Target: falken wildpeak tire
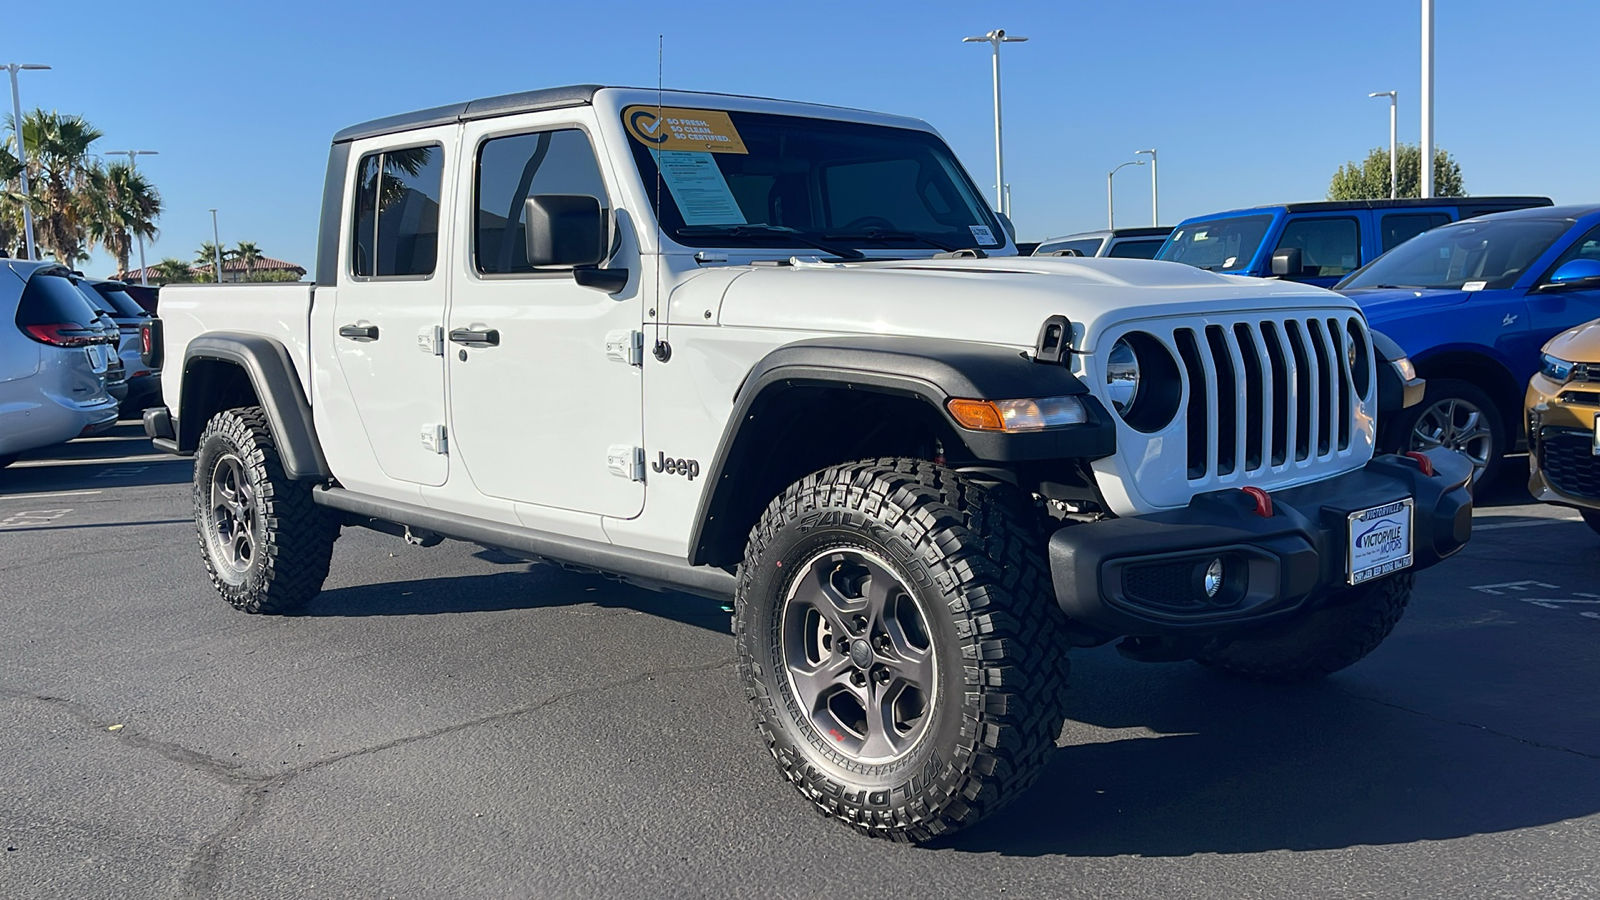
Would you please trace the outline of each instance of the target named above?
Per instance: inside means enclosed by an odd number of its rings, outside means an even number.
[[[1407,606],[1414,583],[1414,573],[1401,572],[1349,589],[1330,606],[1311,613],[1288,624],[1254,632],[1197,658],[1201,663],[1249,680],[1272,683],[1292,683],[1314,681],[1350,666],[1372,652],[1391,633]]]
[[[215,588],[233,607],[249,613],[275,614],[295,611],[318,594],[327,575],[339,524],[331,513],[313,502],[309,483],[290,480],[285,473],[263,409],[257,406],[222,411],[211,418],[199,439],[194,465],[193,498],[201,554]]]
[[[882,458],[833,467],[803,478],[770,503],[752,532],[738,574],[734,615],[741,671],[758,729],[784,775],[823,814],[868,835],[915,843],[948,834],[995,811],[1032,783],[1053,750],[1064,716],[1063,697],[1068,669],[1063,615],[1055,601],[1040,539],[1012,487],[982,485],[927,461]],[[864,604],[859,617],[834,619],[839,655],[818,664],[859,667],[865,694],[898,689],[875,733],[864,712],[859,729],[822,727],[843,717],[834,708],[872,705],[841,683],[827,700],[804,704],[813,677],[797,675],[810,664],[789,635],[795,609],[813,610],[796,599],[820,595]],[[920,648],[927,683],[914,692],[909,668],[883,675],[901,649]],[[866,613],[872,598],[889,596],[896,612],[888,633],[878,633],[889,614]],[[878,648],[869,667],[856,660],[857,645],[867,640]],[[827,639],[804,644],[824,657]],[[894,746],[887,757],[869,751]],[[922,624],[921,644],[910,636]],[[847,580],[865,570],[865,582]]]

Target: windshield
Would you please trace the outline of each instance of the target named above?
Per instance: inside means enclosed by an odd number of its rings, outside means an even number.
[[[1572,220],[1515,218],[1469,220],[1425,232],[1398,246],[1335,286],[1340,290],[1383,287],[1426,289],[1501,289],[1511,287],[1523,272],[1572,226]]]
[[[1007,236],[945,144],[935,135],[915,130],[781,115],[634,106],[622,112],[632,151],[665,233],[685,246],[811,247],[840,256],[858,256],[858,250],[909,250],[1000,249]]]
[[[1210,270],[1227,271],[1247,269],[1272,222],[1272,216],[1263,214],[1211,220],[1185,225],[1174,231],[1155,258],[1183,263]]]

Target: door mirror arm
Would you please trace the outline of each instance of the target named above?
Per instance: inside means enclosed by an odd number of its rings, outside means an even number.
[[[593,264],[575,266],[572,270],[573,278],[578,285],[603,291],[608,294],[615,294],[621,291],[627,286],[630,275],[629,270],[616,268],[600,268]]]

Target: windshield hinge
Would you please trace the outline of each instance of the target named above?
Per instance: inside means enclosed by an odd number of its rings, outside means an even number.
[[[1062,365],[1071,355],[1072,326],[1070,320],[1063,315],[1057,314],[1047,317],[1042,326],[1037,339],[1033,361],[1044,364]]]

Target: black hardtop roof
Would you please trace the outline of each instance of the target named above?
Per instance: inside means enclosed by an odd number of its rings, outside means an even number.
[[[1115,237],[1119,238],[1126,237],[1163,237],[1169,234],[1174,230],[1174,226],[1144,226],[1138,227],[1115,228],[1111,233]]]
[[[1268,205],[1255,208],[1283,208],[1290,212],[1330,211],[1356,209],[1376,209],[1449,206],[1469,206],[1477,208],[1499,207],[1507,209],[1516,209],[1530,207],[1548,207],[1554,204],[1550,198],[1539,196],[1483,196],[1479,197],[1452,197],[1356,200],[1344,201],[1318,201]]]

